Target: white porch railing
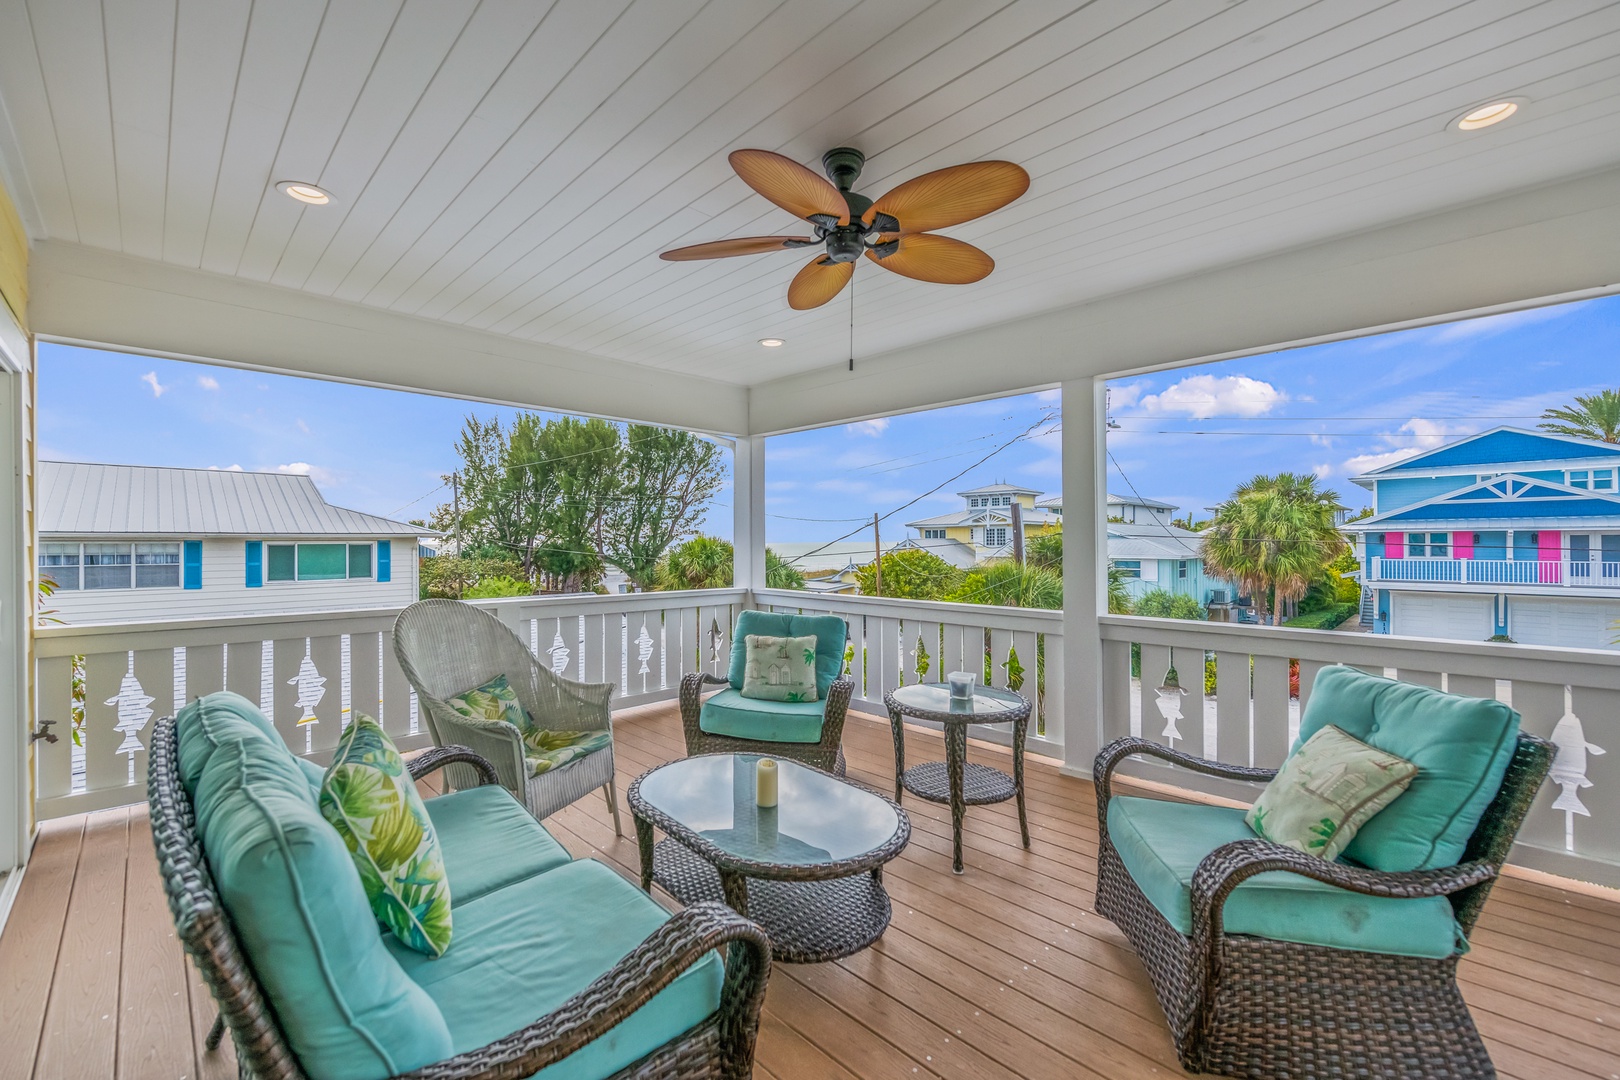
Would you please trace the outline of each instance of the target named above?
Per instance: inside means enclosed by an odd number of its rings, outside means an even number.
[[[1464,695],[1500,698],[1520,712],[1526,732],[1552,739],[1560,748],[1552,780],[1541,792],[1519,838],[1513,861],[1548,871],[1620,886],[1620,701],[1620,663],[1613,652],[1405,638],[1113,616],[1103,616],[1103,741],[1134,734],[1228,763],[1276,768],[1287,754],[1317,673],[1327,664],[1342,663]],[[1143,761],[1129,764],[1134,775],[1249,801],[1254,787],[1197,777],[1166,765]],[[1185,695],[1157,691],[1173,663]],[[1297,698],[1290,696],[1290,668],[1297,663]],[[1206,693],[1206,663],[1213,666],[1213,693]]]
[[[1437,558],[1402,558],[1372,557],[1369,581],[1498,585],[1558,585],[1562,586],[1620,588],[1620,562],[1581,560],[1496,560]]]
[[[37,719],[54,721],[55,743],[36,744],[36,814],[42,819],[142,801],[145,797],[146,751],[150,721],[203,694],[228,688],[258,703],[294,752],[325,762],[353,709],[373,714],[404,750],[428,744],[429,736],[393,654],[391,630],[399,608],[358,611],[269,615],[147,623],[43,627],[35,630]],[[573,679],[616,683],[615,707],[676,697],[681,675],[690,670],[724,670],[731,626],[746,594],[741,589],[621,595],[519,598],[473,602],[497,615],[558,672]]]
[[[977,673],[981,681],[1021,692],[1036,704],[1026,738],[1029,751],[1063,757],[1062,611],[840,595],[813,595],[795,591],[766,589],[754,593],[755,604],[768,610],[837,615],[845,619],[853,647],[848,669],[856,684],[851,708],[885,717],[884,694],[898,685],[943,680],[945,673],[961,670]],[[974,727],[973,737],[1009,742],[1012,732],[990,727]]]

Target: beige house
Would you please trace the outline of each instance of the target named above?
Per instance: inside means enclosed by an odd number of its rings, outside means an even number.
[[[962,553],[971,555],[968,565],[988,559],[1009,556],[1013,550],[1013,507],[1017,505],[1025,540],[1061,525],[1061,512],[1037,506],[1041,491],[1005,483],[998,483],[956,493],[964,500],[964,510],[955,513],[907,522],[905,527],[917,530],[917,539],[922,546],[933,544],[959,546]]]

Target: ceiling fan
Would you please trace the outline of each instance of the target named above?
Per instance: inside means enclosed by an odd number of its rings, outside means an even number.
[[[1019,198],[1031,183],[1026,170],[1007,161],[976,162],[942,169],[909,180],[874,201],[851,190],[866,160],[861,151],[843,146],[824,153],[821,163],[832,184],[784,155],[757,149],[740,149],[729,154],[730,164],[745,183],[772,202],[814,226],[815,236],[764,236],[717,241],[665,251],[659,257],[669,261],[701,260],[821,246],[825,249],[801,269],[788,287],[789,305],[796,310],[812,309],[831,301],[852,279],[856,260],[863,256],[890,271],[921,281],[962,285],[984,279],[994,268],[992,257],[973,245],[931,232],[981,217]]]

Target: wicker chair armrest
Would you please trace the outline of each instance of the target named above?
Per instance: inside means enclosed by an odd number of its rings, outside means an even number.
[[[729,686],[729,679],[706,672],[690,672],[682,677],[682,688],[693,687],[700,693],[704,685]]]
[[[520,795],[527,777],[522,736],[515,726],[503,720],[486,720],[471,718],[456,712],[443,703],[419,694],[419,701],[432,710],[445,746],[462,746],[481,756],[494,767],[499,783]]]
[[[398,1080],[500,1080],[528,1076],[576,1052],[623,1021],[707,953],[728,945],[725,982],[720,1007],[721,1036],[731,1054],[742,1058],[740,1075],[747,1075],[771,961],[769,939],[757,925],[716,901],[695,904],[674,916],[590,986],[532,1024],[490,1044],[404,1075]]]
[[[822,734],[821,741],[822,745],[835,747],[841,744],[842,732],[846,721],[848,708],[854,689],[853,679],[848,676],[841,676],[830,685],[826,696],[823,714]]]
[[[449,764],[458,763],[472,765],[483,785],[498,784],[499,780],[494,766],[484,757],[468,747],[455,745],[427,749],[408,761],[408,769],[412,780],[419,780],[424,776]]]
[[[1100,822],[1106,828],[1108,802],[1111,797],[1111,781],[1113,772],[1128,757],[1138,754],[1159,758],[1198,773],[1240,781],[1269,782],[1276,774],[1276,770],[1230,765],[1195,756],[1146,739],[1128,736],[1115,740],[1103,748],[1095,758],[1093,772]]]

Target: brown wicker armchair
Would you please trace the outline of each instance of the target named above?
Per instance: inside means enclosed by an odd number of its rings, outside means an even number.
[[[1094,765],[1100,832],[1096,908],[1124,931],[1141,958],[1169,1022],[1179,1058],[1186,1071],[1245,1077],[1491,1077],[1495,1071],[1455,982],[1458,956],[1431,959],[1329,948],[1224,932],[1222,907],[1234,889],[1249,877],[1270,871],[1287,871],[1370,896],[1401,898],[1448,896],[1464,935],[1472,930],[1555,753],[1552,743],[1522,734],[1501,786],[1470,839],[1462,861],[1451,868],[1388,874],[1329,861],[1260,839],[1225,844],[1202,859],[1192,881],[1192,935],[1183,935],[1172,926],[1132,879],[1108,833],[1112,772],[1133,753],[1156,757],[1206,775],[1249,781],[1269,781],[1275,771],[1223,765],[1138,738],[1121,738],[1103,749]]]
[[[769,940],[758,926],[717,902],[691,906],[673,917],[591,985],[553,1011],[500,1040],[405,1074],[414,1080],[508,1080],[529,1075],[572,1054],[613,1029],[709,951],[725,947],[725,976],[719,1010],[704,1022],[615,1074],[614,1080],[662,1078],[744,1080],[751,1076],[758,1020],[770,967]],[[213,880],[197,832],[191,799],[180,780],[175,721],[166,717],[155,724],[150,751],[148,788],[154,846],[178,935],[221,1008],[206,1045],[215,1051],[226,1029],[231,1032],[243,1080],[302,1080],[306,1075],[250,965]],[[464,747],[440,747],[408,763],[414,779],[450,764],[462,765],[486,784],[498,783],[491,763]]]

